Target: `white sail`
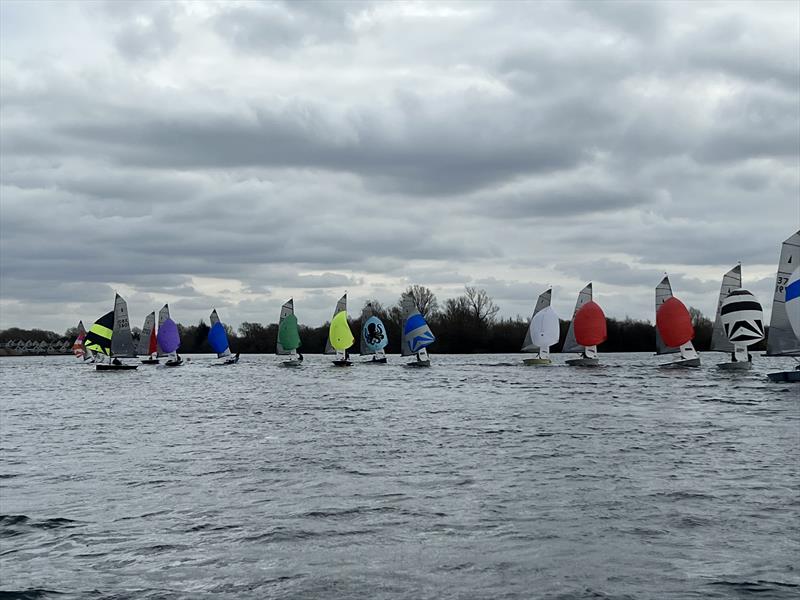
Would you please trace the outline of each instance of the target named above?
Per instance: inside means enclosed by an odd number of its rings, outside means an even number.
[[[282,305],[279,318],[279,332],[281,324],[287,316],[294,314],[293,299],[290,299]],[[293,350],[291,351],[284,349],[279,340],[276,343],[276,355],[295,355],[297,351]]]
[[[800,230],[788,238],[782,245],[777,273],[767,345],[767,356],[784,355],[800,356],[800,340],[793,330],[787,310],[787,290],[793,273],[800,265]]]
[[[149,344],[151,335],[155,327],[155,312],[152,312],[146,317],[140,334],[138,348],[138,354],[146,357],[149,353]]]
[[[730,270],[724,275],[722,280],[711,340],[710,350],[722,352],[733,352],[734,348],[733,343],[730,342],[724,330],[721,317],[721,310],[722,304],[725,299],[732,291],[740,289],[742,282],[741,265],[737,265]]]
[[[536,303],[523,344],[521,351],[526,352],[539,352],[539,347],[534,342],[532,336],[532,328],[533,320],[539,312],[551,305],[552,289],[548,289],[539,296]]]
[[[160,332],[161,328],[163,324],[170,316],[168,304],[165,304],[159,312],[158,321],[158,331]],[[157,354],[158,357],[163,357],[168,355],[161,349],[160,342],[156,345],[158,349]]]
[[[114,322],[111,343],[111,355],[118,357],[133,357],[137,356],[134,346],[131,332],[127,305],[123,298],[117,294],[115,298],[114,317]]]
[[[540,357],[544,357],[549,354],[549,349],[559,341],[560,335],[560,326],[558,317],[551,305],[544,308],[533,316],[529,330],[529,334],[538,350]]]
[[[341,312],[347,310],[347,293],[345,293],[338,301],[334,312],[332,317]],[[337,354],[337,352],[331,344],[330,339],[328,339],[325,346],[324,354],[330,355]]]
[[[660,306],[667,300],[673,296],[673,294],[668,276],[665,275],[661,282],[655,287],[655,312],[657,313]],[[669,347],[664,343],[657,327],[655,331],[656,337],[657,354],[661,354],[674,353],[679,351],[679,349]]]
[[[578,344],[575,338],[574,329],[574,324],[575,316],[581,307],[592,300],[592,283],[590,282],[582,289],[578,296],[572,318],[562,351],[563,353],[575,352],[579,353],[584,351],[584,347]]]

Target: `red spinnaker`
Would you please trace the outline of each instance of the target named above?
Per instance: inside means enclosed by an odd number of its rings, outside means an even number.
[[[659,333],[665,345],[674,348],[679,347],[694,338],[694,329],[692,325],[690,313],[682,302],[675,297],[671,297],[664,302],[659,308],[656,314],[656,325]]]
[[[148,353],[151,355],[157,352],[157,338],[155,328],[151,332],[149,342]]]
[[[583,346],[595,346],[604,342],[607,338],[606,318],[600,306],[593,301],[589,301],[579,309],[574,318],[574,332],[577,343]]]

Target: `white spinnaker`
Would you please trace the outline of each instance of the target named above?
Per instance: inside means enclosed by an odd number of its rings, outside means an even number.
[[[543,309],[534,315],[531,321],[529,332],[533,341],[539,350],[549,351],[549,348],[559,342],[560,332],[559,318],[551,306],[548,306]]]
[[[548,289],[539,296],[537,300],[521,350],[524,352],[538,352],[539,348],[532,338],[532,322],[536,315],[545,308],[550,307],[552,295],[552,289]]]

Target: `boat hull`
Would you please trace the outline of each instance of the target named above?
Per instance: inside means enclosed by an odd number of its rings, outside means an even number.
[[[140,361],[142,365],[143,364],[147,365],[158,364],[160,363],[159,359],[145,359]]]
[[[348,360],[335,360],[337,361],[332,361],[333,366],[338,367],[347,367],[352,366],[352,362]]]
[[[659,367],[664,369],[679,368],[694,368],[702,366],[701,365],[699,356],[695,358],[692,358],[679,360],[659,365]]]
[[[595,358],[577,358],[575,359],[570,359],[564,362],[569,366],[592,367],[596,367],[600,365],[599,359]]]
[[[800,383],[800,370],[793,370],[791,371],[785,371],[770,373],[768,375],[769,380],[773,382],[789,382]]]
[[[183,360],[178,360],[180,361],[168,361],[164,363],[165,368],[166,367],[175,367],[182,366],[183,364]]]
[[[279,366],[290,368],[296,368],[301,366],[303,364],[299,361],[293,361],[289,360],[291,361],[282,361]]]
[[[752,363],[748,361],[749,362],[736,362],[722,363],[717,365],[717,368],[721,370],[732,371],[746,371],[752,369]]]
[[[381,358],[373,358],[373,359],[369,361],[365,361],[365,364],[387,364],[387,360],[386,356]]]
[[[531,358],[527,359],[523,359],[523,364],[527,366],[534,366],[549,365],[553,363],[550,359],[540,358]]]
[[[96,364],[96,370],[101,372],[114,371],[121,371],[134,370],[138,368],[138,365],[133,365],[123,364],[119,365],[107,364]]]
[[[416,361],[410,362],[405,364],[406,367],[415,368],[420,368],[429,367],[431,366],[430,361],[431,360],[425,360],[423,361]]]

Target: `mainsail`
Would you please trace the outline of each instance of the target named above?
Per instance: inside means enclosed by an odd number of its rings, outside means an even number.
[[[562,352],[566,353],[573,352],[582,352],[584,347],[577,342],[575,334],[575,317],[582,306],[592,300],[592,283],[590,282],[580,292],[577,299],[573,316],[563,347]]]
[[[138,349],[138,354],[147,356],[157,352],[157,346],[155,324],[155,312],[151,312],[145,319],[140,335]]]
[[[115,300],[113,332],[111,342],[111,353],[116,357],[133,357],[137,356],[132,337],[128,313],[127,304],[123,298],[117,294]]]
[[[721,316],[721,310],[722,304],[725,299],[732,291],[740,289],[742,282],[741,265],[737,265],[725,274],[722,280],[711,340],[710,350],[724,352],[733,352],[734,348],[733,344],[729,341],[723,327]]]
[[[212,350],[216,353],[218,358],[223,358],[231,355],[227,333],[224,326],[220,321],[215,309],[213,309],[210,318],[211,326],[207,337]]]
[[[426,322],[424,318],[420,313],[415,304],[412,297],[408,295],[404,295],[402,303],[403,321],[401,348],[401,352],[402,356],[408,356],[416,354],[435,342],[435,337]]]
[[[292,351],[300,347],[299,334],[297,330],[297,321],[294,312],[293,299],[290,299],[282,305],[279,320],[279,325],[278,338],[276,348],[276,355],[287,355],[292,354]],[[295,347],[289,347],[284,344],[284,341],[294,340],[295,335],[297,344]],[[289,316],[292,316],[293,324],[288,323],[284,324]],[[282,330],[285,338],[282,342],[281,335]],[[292,329],[294,330],[293,335],[289,334]]]
[[[533,340],[532,336],[533,320],[539,312],[551,305],[552,289],[548,289],[539,296],[536,303],[523,344],[521,351],[526,352],[539,352],[539,347]]]
[[[111,351],[111,343],[114,324],[114,311],[112,310],[101,317],[92,325],[86,335],[84,342],[84,346],[88,349],[95,352],[110,355]]]
[[[673,297],[671,286],[668,276],[665,275],[661,282],[655,287],[655,309],[657,323],[659,309],[667,300]],[[678,351],[678,347],[671,347],[665,344],[659,329],[657,325],[656,330],[656,340],[657,354],[673,353]]]
[[[800,341],[800,266],[794,270],[786,287],[785,298],[787,315],[791,326],[796,336]]]
[[[362,312],[361,321],[362,323],[360,341],[360,355],[373,355],[384,349],[388,343],[388,336],[384,324],[374,313],[371,303],[367,303]]]
[[[347,294],[345,293],[338,301],[335,309],[331,323],[331,327],[333,324],[333,320],[338,314],[344,312],[346,315],[347,305]],[[324,354],[336,354],[336,350],[332,344],[329,336],[325,346]],[[349,326],[348,329],[349,332]]]
[[[792,322],[787,311],[787,302],[794,302],[796,307],[796,294],[800,294],[800,290],[797,286],[796,279],[792,282],[793,272],[798,268],[800,261],[800,230],[788,238],[782,245],[777,274],[767,345],[767,355],[789,355],[796,356],[800,355],[800,336],[796,335],[792,328]],[[795,311],[800,310],[794,307]]]
[[[170,318],[170,316],[168,304],[165,304],[159,312],[158,321],[158,335],[160,339],[161,329],[165,321]],[[161,357],[168,354],[162,349],[159,338],[158,343],[158,356]]]

